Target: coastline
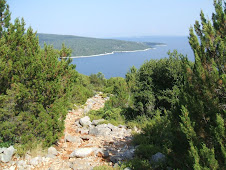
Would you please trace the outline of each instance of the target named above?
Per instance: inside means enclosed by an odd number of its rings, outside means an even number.
[[[165,44],[160,44],[158,45],[154,45],[157,46],[168,46]]]
[[[127,53],[136,52],[147,51],[153,49],[157,49],[155,48],[146,48],[148,49],[141,50],[127,51],[114,51],[110,53],[98,54],[87,56],[78,56],[64,57],[65,58],[85,58],[92,57],[101,56],[110,55],[116,53]]]

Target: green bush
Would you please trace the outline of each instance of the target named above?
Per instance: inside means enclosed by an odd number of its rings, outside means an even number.
[[[90,81],[89,76],[84,75],[80,74],[79,73],[77,79],[76,77],[76,82],[73,89],[72,90],[72,98],[71,100],[75,102],[77,104],[84,104],[88,98],[94,95],[94,91],[93,91],[94,89],[92,85],[91,83],[90,85]]]
[[[184,86],[180,89],[181,93],[179,99],[178,109],[173,112],[172,123],[175,127],[173,132],[175,137],[173,149],[173,153],[180,161],[173,163],[179,167],[201,169],[224,169],[226,164],[225,125],[225,98],[225,86],[226,82],[225,69],[226,60],[225,55],[225,45],[226,41],[225,22],[226,15],[225,4],[220,0],[214,2],[215,12],[212,16],[212,21],[206,19],[202,11],[201,14],[201,25],[197,20],[194,26],[194,30],[191,26],[190,31],[189,42],[195,56],[195,63],[191,65],[187,58],[184,58],[182,63],[184,80]]]
[[[225,17],[225,4],[220,0],[214,2],[215,12],[212,17],[212,22],[206,19],[202,11],[201,14],[201,26],[197,20],[193,28],[190,29],[190,33],[189,42],[194,53],[196,62],[192,63],[185,57],[181,56],[181,60],[177,60],[171,65],[169,61],[173,58],[157,61],[151,61],[146,63],[137,71],[136,80],[137,87],[134,91],[135,97],[135,102],[134,107],[142,114],[151,115],[152,118],[142,134],[135,136],[134,142],[141,145],[136,152],[139,156],[146,159],[150,156],[148,150],[153,147],[153,150],[158,149],[167,156],[167,164],[176,169],[224,169],[226,164],[225,127],[225,86],[226,82],[225,69]],[[162,113],[158,115],[157,109]],[[177,55],[175,52],[173,55]]]
[[[78,95],[90,96],[91,95],[90,91],[79,85],[78,73],[75,69],[75,65],[70,64],[71,60],[62,58],[70,55],[71,50],[66,48],[63,44],[61,51],[59,51],[52,48],[54,47],[45,45],[43,49],[40,48],[38,38],[31,28],[25,29],[25,23],[23,19],[22,20],[16,19],[14,24],[0,24],[4,27],[0,31],[0,88],[0,140],[1,146],[10,145],[16,143],[25,145],[29,142],[42,142],[44,146],[48,146],[56,142],[59,137],[62,133],[64,128],[64,120],[73,95],[76,100],[79,103],[84,101],[86,97],[78,98]],[[0,4],[2,9],[8,10],[7,6],[4,1]],[[0,11],[2,17],[2,11]]]
[[[125,124],[125,118],[119,113],[121,113],[121,109],[119,108],[115,108],[107,109],[109,108],[105,108],[95,111],[94,110],[89,112],[89,116],[91,119],[92,120],[96,119],[100,119],[102,118],[106,120],[107,121],[101,123],[110,123],[114,125]]]
[[[137,113],[137,115],[144,114],[148,116],[153,116],[154,110],[159,109],[163,112],[166,108],[166,110],[171,110],[176,104],[179,93],[178,89],[182,82],[182,77],[181,72],[182,70],[180,56],[182,56],[175,51],[173,53],[169,53],[169,58],[162,59],[158,60],[151,60],[143,64],[138,71],[131,71],[126,75],[128,84],[132,84],[136,85],[131,90],[134,97],[134,104],[133,108]],[[130,79],[127,77],[132,77]]]
[[[89,76],[90,82],[92,85],[94,90],[97,91],[103,91],[104,88],[106,84],[106,80],[107,81],[104,76],[103,73],[99,72],[96,74],[92,74]]]

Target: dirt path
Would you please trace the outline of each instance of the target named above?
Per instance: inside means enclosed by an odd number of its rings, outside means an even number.
[[[131,130],[127,130],[123,127],[116,127],[110,124],[106,125],[106,123],[103,128],[112,128],[112,131],[109,130],[109,135],[90,135],[88,129],[82,126],[77,122],[90,110],[97,110],[103,107],[105,102],[108,98],[103,98],[101,94],[98,94],[93,97],[87,100],[86,104],[82,107],[75,110],[69,112],[66,117],[65,122],[65,127],[64,136],[58,141],[57,145],[52,149],[57,152],[52,154],[52,152],[45,156],[32,157],[28,155],[23,159],[16,159],[6,164],[3,169],[8,169],[12,170],[16,169],[20,170],[25,169],[31,169],[56,170],[79,169],[86,170],[93,169],[93,167],[103,165],[107,165],[111,166],[118,161],[122,159],[119,155],[130,155],[129,144],[131,141]],[[84,153],[88,150],[93,150],[86,156],[71,156],[76,149]],[[99,130],[94,126],[92,125],[92,128]]]

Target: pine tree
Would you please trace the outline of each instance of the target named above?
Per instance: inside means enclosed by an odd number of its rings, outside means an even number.
[[[9,26],[10,21],[11,17],[11,15],[9,11],[9,6],[7,5],[5,0],[0,0],[0,38],[1,36],[3,31],[5,31]]]
[[[0,39],[0,122],[0,145],[7,144],[24,144],[36,142],[41,142],[45,145],[48,146],[55,142],[64,129],[64,121],[72,94],[78,74],[75,69],[75,65],[70,64],[70,60],[66,59],[59,61],[60,56],[67,57],[70,55],[71,50],[67,48],[63,45],[63,49],[60,51],[56,50],[51,46],[45,45],[43,49],[40,48],[38,38],[35,32],[31,28],[25,29],[25,23],[23,19],[22,20],[16,19],[14,23],[7,23],[5,18],[2,25],[3,30]],[[5,3],[5,1],[1,1],[1,10],[4,6],[8,11],[8,7]]]
[[[183,61],[185,83],[181,97],[180,104],[183,105],[181,119],[181,131],[185,134],[186,138],[184,139],[189,144],[187,149],[188,157],[187,164],[193,163],[193,169],[216,169],[224,167],[226,165],[225,148],[226,150],[225,141],[225,123],[226,95],[225,91],[226,79],[226,57],[225,53],[226,35],[226,14],[225,3],[223,4],[221,0],[214,1],[215,12],[212,17],[212,22],[206,19],[202,11],[201,12],[201,25],[197,20],[194,26],[194,30],[191,26],[190,33],[189,42],[194,53],[195,57],[195,61],[194,65],[190,64],[185,58]],[[191,133],[194,135],[189,135]]]

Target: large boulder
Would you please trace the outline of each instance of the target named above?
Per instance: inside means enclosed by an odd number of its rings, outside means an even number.
[[[108,136],[110,134],[111,130],[107,127],[102,126],[98,127],[99,125],[97,127],[93,128],[90,129],[89,132],[90,135],[99,136]]]
[[[76,149],[71,153],[69,157],[71,158],[74,157],[79,158],[83,158],[89,156],[96,150],[98,149],[96,148],[80,148]]]
[[[112,131],[120,129],[118,127],[113,125],[110,123],[108,123],[107,126],[110,130],[111,128],[111,132]]]
[[[97,128],[109,128],[107,124],[100,124],[95,127]]]
[[[119,128],[115,126],[116,127],[112,128],[111,135],[117,138],[122,138],[126,135],[124,134],[127,134],[127,130],[123,128]]]
[[[12,158],[13,154],[15,153],[16,149],[15,150],[13,146],[8,147],[10,148],[0,148],[0,162],[4,162],[5,163],[9,162]]]
[[[79,122],[83,127],[88,126],[92,125],[91,124],[91,122],[89,116],[86,116],[82,118],[79,120]]]

